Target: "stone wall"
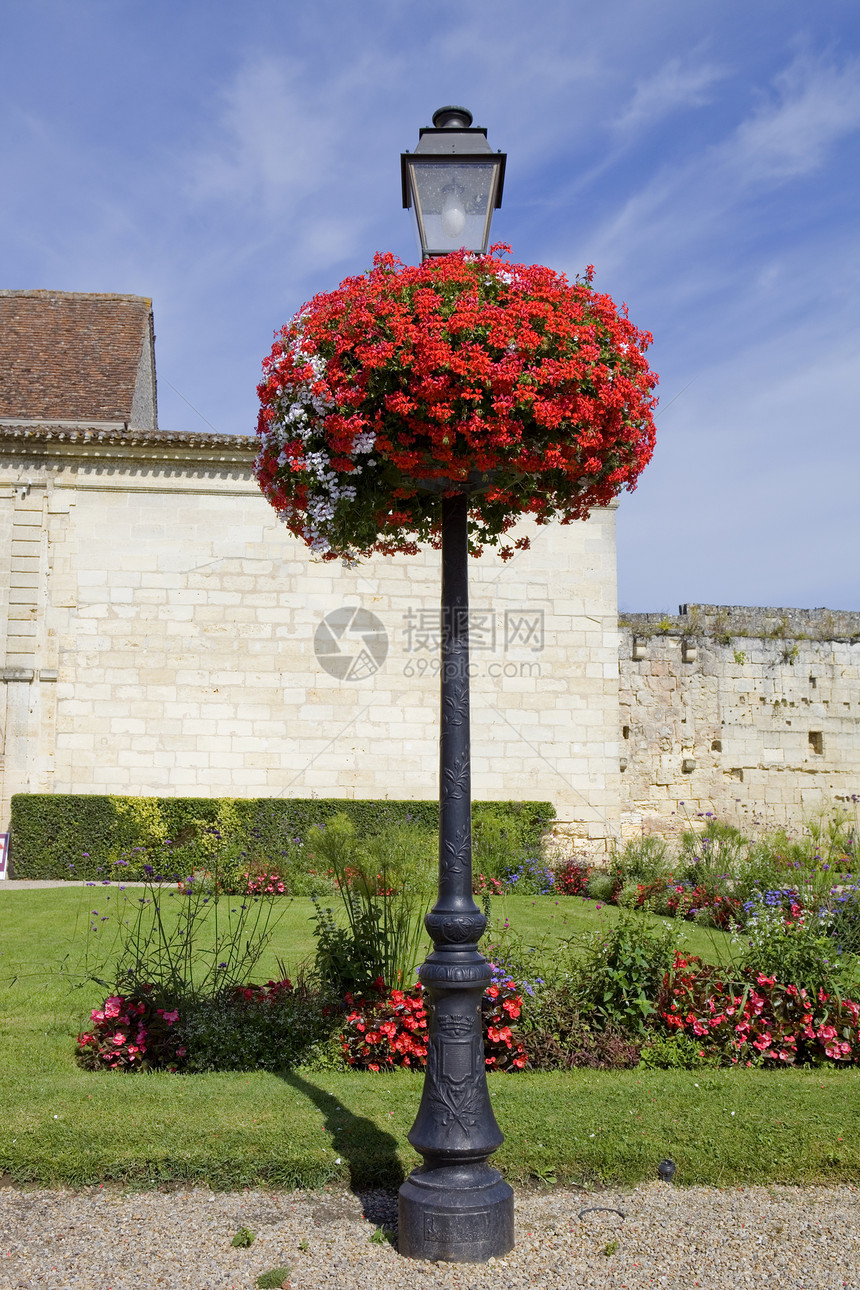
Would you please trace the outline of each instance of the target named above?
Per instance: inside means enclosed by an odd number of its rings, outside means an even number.
[[[20,791],[129,794],[431,798],[437,795],[439,553],[370,561],[354,569],[311,560],[306,549],[280,525],[250,475],[253,441],[120,430],[92,432],[0,428],[0,772],[0,830],[7,826],[10,795]],[[618,689],[614,509],[608,508],[577,525],[532,528],[533,548],[505,565],[493,556],[471,562],[472,637],[473,789],[476,799],[548,799],[555,803],[565,833],[598,843],[619,827]]]
[[[860,613],[688,605],[676,616],[626,615],[620,625],[621,792],[625,834],[646,830],[670,833],[700,813],[712,812],[724,819],[796,828],[821,812],[840,806],[852,811],[860,793]]]

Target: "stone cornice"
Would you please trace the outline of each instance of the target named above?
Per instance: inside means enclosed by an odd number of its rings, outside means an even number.
[[[123,462],[158,461],[209,463],[232,463],[248,466],[257,452],[257,439],[250,436],[233,436],[214,433],[188,433],[130,428],[126,425],[105,423],[90,425],[57,422],[45,423],[0,421],[0,457],[25,457],[29,460],[42,459],[47,463],[51,458],[67,461],[71,458],[112,460],[119,464]]]

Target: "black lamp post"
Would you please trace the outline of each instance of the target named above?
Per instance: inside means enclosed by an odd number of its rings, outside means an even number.
[[[402,1185],[399,1196],[399,1251],[407,1257],[477,1263],[507,1253],[514,1245],[512,1189],[487,1159],[504,1141],[490,1105],[485,1069],[481,1007],[484,992],[491,980],[489,965],[476,946],[487,924],[472,895],[467,524],[470,485],[457,485],[458,493],[442,497],[441,683],[439,889],[438,902],[424,920],[435,947],[418,973],[429,998],[429,1031],[426,1075],[418,1116],[407,1138],[425,1161]],[[459,249],[486,250],[493,207],[500,205],[505,157],[488,149],[485,130],[471,128],[472,115],[464,108],[446,107],[433,114],[434,128],[421,130],[418,150],[402,157],[404,206],[414,208],[423,258]]]

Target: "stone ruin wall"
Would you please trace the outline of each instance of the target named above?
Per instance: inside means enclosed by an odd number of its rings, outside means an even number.
[[[620,617],[620,681],[622,836],[632,837],[644,831],[672,835],[706,812],[739,825],[795,830],[834,807],[856,813],[860,791],[860,612],[687,605],[676,616],[629,614]]]

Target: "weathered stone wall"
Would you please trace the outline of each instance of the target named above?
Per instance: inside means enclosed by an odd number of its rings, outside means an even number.
[[[621,623],[620,676],[622,803],[625,832],[648,830],[670,832],[700,813],[713,812],[723,819],[797,828],[820,812],[840,806],[852,808],[860,792],[860,613],[689,605],[676,616],[626,615]]]
[[[431,798],[437,794],[439,554],[372,560],[355,569],[311,560],[306,549],[280,525],[250,476],[253,442],[210,437],[110,431],[89,434],[21,429],[0,433],[0,662],[2,781],[0,829],[7,823],[10,794],[19,791],[183,795],[266,795]],[[478,797],[553,800],[566,832],[597,842],[619,830],[618,686],[614,511],[606,508],[579,525],[532,528],[533,548],[505,565],[491,556],[471,563],[473,792]],[[355,609],[376,615],[378,627],[336,637]],[[319,647],[323,637],[334,668],[348,656],[354,668],[347,679],[326,669]],[[345,616],[321,627],[326,614],[345,609]]]

